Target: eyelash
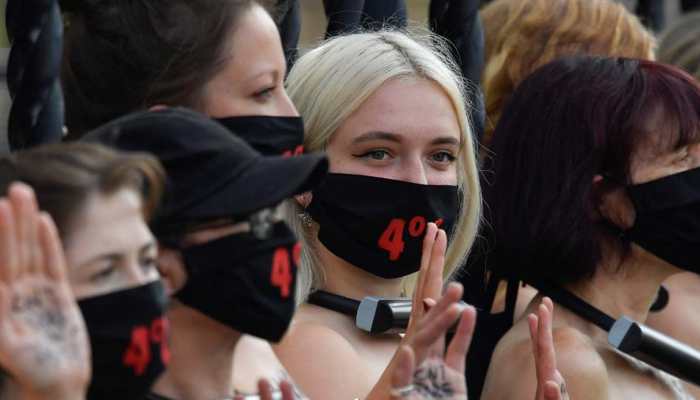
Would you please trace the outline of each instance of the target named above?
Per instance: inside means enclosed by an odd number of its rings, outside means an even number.
[[[363,153],[358,154],[354,154],[353,156],[359,158],[371,158],[371,155],[381,153],[386,155],[388,156],[392,155],[387,150],[383,149],[374,149]],[[377,161],[381,161],[384,159],[372,159]]]
[[[113,265],[109,265],[108,267],[90,277],[90,282],[98,282],[107,279],[113,275],[116,271],[117,267]],[[141,263],[142,270],[147,271],[157,268],[157,259],[154,257],[147,257],[142,260]]]
[[[266,88],[253,94],[253,97],[257,99],[257,100],[264,101],[268,99],[272,96],[272,92],[276,89],[276,86],[273,86]]]
[[[90,279],[91,282],[98,282],[102,280],[106,279],[113,275],[116,270],[116,266],[111,265],[99,272],[91,276]]]
[[[456,159],[456,157],[454,155],[447,151],[440,151],[436,153],[434,153],[432,157],[434,157],[437,155],[443,155],[447,158],[447,162],[450,163],[454,162]],[[439,161],[435,160],[438,162],[442,162],[444,161]]]

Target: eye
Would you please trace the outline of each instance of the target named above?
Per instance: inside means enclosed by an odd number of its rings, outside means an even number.
[[[109,265],[102,269],[98,272],[90,276],[89,280],[94,283],[98,283],[102,281],[107,280],[113,276],[116,272],[116,268],[113,264],[109,264]]]
[[[362,158],[366,158],[372,160],[381,161],[386,160],[389,156],[390,158],[390,154],[388,151],[380,149],[376,149],[361,154],[355,155],[355,157]]]
[[[259,101],[263,102],[268,100],[272,97],[273,93],[276,88],[276,86],[271,86],[254,93],[253,96],[257,101]]]
[[[447,151],[440,151],[431,155],[431,159],[439,163],[451,163],[455,161],[456,157],[451,153]]]
[[[146,256],[141,262],[141,266],[144,271],[149,272],[153,271],[153,270],[157,269],[157,260],[156,258],[151,256]]]

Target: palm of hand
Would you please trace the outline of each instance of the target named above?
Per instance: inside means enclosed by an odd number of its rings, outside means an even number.
[[[67,286],[39,275],[28,275],[15,280],[11,288],[0,282],[0,302],[3,314],[0,339],[0,364],[7,366],[8,370],[17,381],[27,383],[38,390],[49,389],[66,383],[66,378],[81,382],[87,381],[90,375],[89,346],[83,321],[80,313]]]
[[[467,390],[463,372],[452,368],[441,358],[436,357],[432,357],[425,360],[414,373],[413,380],[414,391],[406,398],[410,400],[467,400]]]

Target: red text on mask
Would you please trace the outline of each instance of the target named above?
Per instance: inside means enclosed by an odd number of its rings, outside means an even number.
[[[420,237],[425,232],[427,224],[426,218],[419,216],[415,216],[407,223],[405,219],[399,218],[392,219],[387,227],[378,239],[378,247],[388,252],[390,261],[397,261],[405,249],[404,237],[406,225],[408,225],[408,234],[412,237]],[[441,218],[434,222],[439,228],[443,223],[443,219]]]
[[[133,328],[131,335],[131,341],[123,357],[123,365],[133,368],[134,375],[139,376],[143,375],[151,361],[151,344],[155,344],[160,345],[160,355],[163,365],[167,365],[170,358],[170,354],[167,341],[167,337],[169,328],[167,319],[163,317],[157,319],[152,322],[150,327],[144,325]]]
[[[292,262],[298,266],[300,258],[301,248],[300,243],[296,243],[292,249],[291,256],[289,250],[285,247],[280,247],[276,249],[273,257],[271,274],[270,279],[272,286],[279,288],[281,298],[288,298],[291,293],[291,288],[294,278],[292,270]]]

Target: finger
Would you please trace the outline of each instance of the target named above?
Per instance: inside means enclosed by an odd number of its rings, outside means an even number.
[[[403,388],[412,384],[415,365],[415,358],[413,350],[408,346],[401,346],[398,351],[396,366],[392,374],[391,379],[392,393],[390,393],[391,399],[404,400],[407,396],[401,396],[395,389]]]
[[[466,356],[472,340],[476,319],[476,310],[471,306],[467,306],[462,312],[458,326],[454,336],[447,350],[445,361],[448,366],[463,374],[465,368]]]
[[[449,328],[456,322],[460,315],[461,307],[457,304],[453,303],[443,313],[435,315],[428,324],[424,324],[416,333],[415,338],[412,344],[416,356],[416,360],[420,363],[427,357],[431,355],[435,355],[442,356],[444,347],[444,336]]]
[[[424,293],[425,286],[425,282],[428,277],[430,265],[430,260],[434,242],[436,238],[438,229],[436,225],[432,222],[427,224],[426,234],[423,241],[423,245],[421,257],[421,261],[417,284],[414,292],[412,305],[414,306],[412,316],[414,319],[420,317],[423,313],[420,308],[420,302],[426,297]]]
[[[34,262],[36,257],[40,258],[37,251],[36,204],[32,189],[26,185],[21,183],[14,183],[10,186],[9,193],[9,198],[15,215],[16,237],[18,249],[18,276],[32,272],[35,266]]]
[[[42,271],[51,279],[57,281],[65,281],[66,271],[66,263],[62,246],[57,229],[52,219],[48,213],[42,212],[39,218],[39,235],[43,257],[42,263],[43,267]]]
[[[16,265],[16,255],[15,226],[14,217],[10,203],[7,199],[3,198],[0,201],[0,280],[7,282],[11,281],[15,275]]]
[[[9,319],[10,312],[11,294],[10,287],[0,283],[0,328],[2,328],[3,335],[0,335],[4,337],[6,333],[10,333],[10,329],[6,329]]]
[[[544,304],[552,315],[553,315],[554,307],[554,305],[550,297],[543,297],[542,302],[542,304]]]
[[[556,368],[556,357],[553,342],[551,322],[551,315],[546,305],[540,304],[538,311],[538,353],[538,357],[541,368],[541,377],[542,381],[553,379]]]
[[[416,359],[422,362],[425,357],[434,356],[442,358],[444,351],[445,344],[444,335],[449,328],[455,323],[460,314],[461,308],[457,303],[461,298],[462,292],[462,288],[461,284],[455,283],[451,283],[438,303],[416,324],[415,345]]]
[[[430,323],[429,321],[436,315],[443,313],[446,308],[460,300],[462,295],[463,289],[462,285],[456,282],[450,282],[448,285],[443,295],[438,297],[439,301],[430,307],[424,318],[417,322],[421,325]],[[427,304],[435,301],[430,299],[426,299]]]
[[[563,400],[566,390],[563,384],[561,385],[554,381],[550,380],[545,383],[543,392],[544,396],[544,400]]]
[[[436,299],[441,296],[443,288],[443,277],[445,258],[446,244],[447,242],[445,230],[439,229],[430,255],[430,264],[428,276],[425,282],[425,288],[422,296]]]
[[[288,381],[284,380],[280,382],[280,389],[282,396],[282,400],[294,400],[294,390],[293,385]]]
[[[258,380],[258,392],[261,400],[273,400],[272,393],[272,387],[270,384],[266,379],[262,378],[262,379]]]

